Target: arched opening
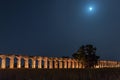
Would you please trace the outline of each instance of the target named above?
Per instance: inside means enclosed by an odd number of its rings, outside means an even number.
[[[15,56],[14,61],[14,68],[17,68],[17,62],[18,60]]]
[[[67,69],[68,67],[69,62],[67,60]]]
[[[60,68],[60,61],[57,60],[57,68]]]
[[[52,64],[53,62],[53,68],[55,68],[55,61],[53,59]]]
[[[32,68],[32,60],[30,59],[28,60],[29,68]]]
[[[62,62],[62,67],[63,69],[65,64],[63,60]]]
[[[50,68],[50,61],[48,59],[48,63],[47,61],[48,64],[47,67]]]
[[[41,61],[42,67],[43,69],[44,67],[44,61],[43,60]]]
[[[38,68],[38,60],[36,60],[36,68]]]
[[[7,57],[6,60],[6,68],[10,68],[10,58]]]
[[[21,67],[24,68],[25,66],[25,61],[22,57],[21,59]]]

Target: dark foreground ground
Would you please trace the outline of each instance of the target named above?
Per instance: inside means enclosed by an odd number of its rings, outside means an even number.
[[[120,80],[120,68],[111,68],[107,69],[103,68],[105,69],[50,69],[52,70],[46,69],[12,69],[12,70],[10,69],[0,70],[0,80]]]

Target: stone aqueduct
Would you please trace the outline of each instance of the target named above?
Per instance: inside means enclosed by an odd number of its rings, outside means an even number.
[[[71,58],[65,58],[49,57],[34,56],[30,56],[14,55],[8,55],[0,54],[0,69],[4,69],[9,68],[11,69],[16,68],[37,68],[42,69],[40,68],[48,69],[52,69],[56,68],[55,69],[59,68],[59,69],[63,68],[67,69],[68,68],[84,68],[79,61],[76,60]],[[94,67],[98,68],[102,68],[107,67],[109,68],[114,67],[120,67],[120,62],[114,61],[109,61],[101,60],[97,63],[99,64]],[[9,61],[6,60],[9,59]],[[9,66],[6,65],[10,64],[9,65]],[[15,65],[16,63],[16,67]]]

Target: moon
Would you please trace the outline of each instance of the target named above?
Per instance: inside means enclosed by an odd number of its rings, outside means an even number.
[[[91,7],[89,7],[89,10],[92,11],[94,9]]]

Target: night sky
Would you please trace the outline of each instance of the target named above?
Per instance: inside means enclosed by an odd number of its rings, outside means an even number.
[[[0,0],[0,53],[9,54],[13,53],[14,54],[34,55],[47,56],[61,57],[64,56],[71,56],[81,45],[92,44],[97,48],[97,55],[101,56],[101,59],[114,60],[120,60],[120,0]],[[93,7],[91,11],[90,12],[89,7]]]

